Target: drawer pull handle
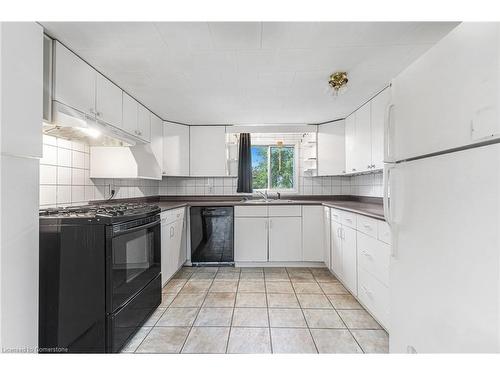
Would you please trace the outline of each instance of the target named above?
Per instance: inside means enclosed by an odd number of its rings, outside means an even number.
[[[362,225],[366,228],[371,230],[372,228],[370,225],[366,224]]]
[[[344,219],[348,222],[352,222],[352,220],[348,218]]]

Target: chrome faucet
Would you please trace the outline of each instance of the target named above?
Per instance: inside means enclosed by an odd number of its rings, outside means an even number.
[[[259,191],[256,192],[261,195],[267,202],[268,198],[268,194],[267,190],[263,191],[265,192]]]

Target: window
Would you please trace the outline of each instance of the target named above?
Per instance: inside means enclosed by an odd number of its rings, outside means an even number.
[[[288,145],[282,146],[252,145],[252,167],[253,189],[284,190],[291,190],[295,189],[295,147]]]

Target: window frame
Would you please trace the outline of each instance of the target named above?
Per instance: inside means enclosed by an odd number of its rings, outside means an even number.
[[[255,146],[260,147],[267,147],[268,152],[267,153],[267,188],[262,188],[256,189],[252,188],[254,192],[265,192],[263,191],[273,192],[298,193],[298,184],[299,152],[299,147],[298,143],[285,143],[281,146],[286,147],[292,148],[293,146],[294,151],[293,174],[293,188],[289,189],[285,188],[271,188],[271,148],[280,148],[275,144],[271,144],[267,142],[262,143],[258,142],[259,143],[252,143],[251,147]]]

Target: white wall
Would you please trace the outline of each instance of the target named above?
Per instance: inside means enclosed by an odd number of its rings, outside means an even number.
[[[83,205],[92,200],[100,200],[109,198],[111,188],[116,191],[115,198],[131,198],[158,195],[159,182],[154,180],[132,179],[89,179],[89,146],[84,144],[44,135],[43,140],[43,157],[40,161],[40,207],[64,206],[73,205]]]

